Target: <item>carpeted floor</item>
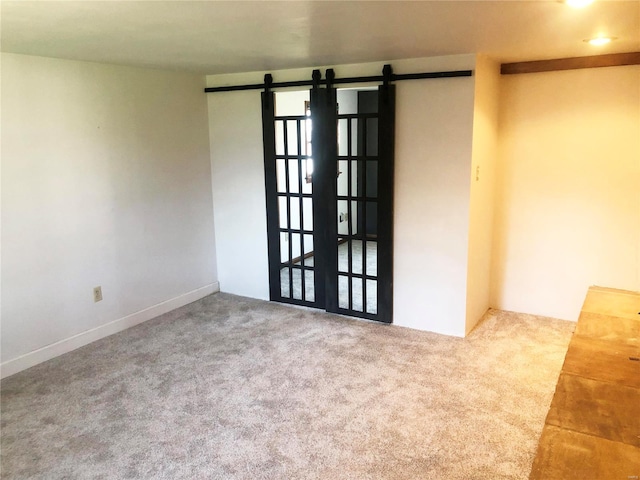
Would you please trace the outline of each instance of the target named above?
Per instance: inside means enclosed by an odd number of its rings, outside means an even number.
[[[436,479],[527,479],[574,323],[492,310],[465,340],[222,294],[217,294],[3,380],[1,386],[2,427],[1,452],[2,478],[9,479]]]

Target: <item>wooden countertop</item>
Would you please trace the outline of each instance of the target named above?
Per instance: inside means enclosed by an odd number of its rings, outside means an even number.
[[[640,480],[640,293],[591,286],[588,292],[570,344],[540,440],[529,480],[568,480],[572,479],[603,480]]]

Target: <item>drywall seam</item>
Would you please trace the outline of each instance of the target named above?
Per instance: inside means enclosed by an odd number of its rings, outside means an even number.
[[[4,378],[41,363],[101,339],[132,327],[175,309],[193,302],[211,294],[219,291],[219,282],[215,282],[139,311],[108,323],[38,349],[5,362],[0,365],[0,378]]]

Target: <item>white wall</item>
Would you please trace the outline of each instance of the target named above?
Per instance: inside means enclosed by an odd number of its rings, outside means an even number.
[[[468,231],[469,227],[470,177],[472,146],[474,79],[470,77],[419,81],[402,82],[397,85],[394,254],[394,324],[451,335],[461,336],[465,335]]]
[[[490,284],[493,224],[495,177],[498,149],[497,150],[500,65],[484,56],[478,56],[476,64],[475,79],[472,161],[471,167],[468,260],[466,315],[466,333],[469,333],[490,307]]]
[[[503,76],[501,81],[500,158],[494,247],[492,305],[498,308],[576,320],[588,286],[596,285],[640,291],[640,65],[519,75]]]
[[[468,240],[474,94],[474,78],[470,77],[402,82],[398,83],[396,158],[394,309],[394,323],[408,327],[464,336],[466,321],[467,246]],[[223,291],[268,299],[267,244],[261,122],[260,92],[249,92],[209,94],[209,115],[214,187],[214,211],[220,282]],[[393,61],[395,73],[465,69],[474,69],[475,55]],[[210,86],[262,82],[264,72],[206,77]],[[337,77],[379,75],[384,62],[373,64],[334,66]],[[276,82],[310,77],[312,68],[272,72]]]
[[[206,102],[203,77],[199,76],[2,53],[2,301],[2,375],[9,374],[196,299],[217,289]],[[102,285],[104,300],[94,304],[92,288]]]
[[[221,94],[208,94],[208,99],[212,177],[218,275],[221,291],[262,299],[269,299],[265,185],[263,155],[261,97],[260,91],[241,91]]]

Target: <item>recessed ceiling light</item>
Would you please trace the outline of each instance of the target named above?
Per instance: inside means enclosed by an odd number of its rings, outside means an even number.
[[[582,8],[594,2],[594,0],[565,0],[565,3],[569,6],[575,8]]]
[[[603,37],[597,37],[590,39],[585,39],[584,42],[586,42],[594,46],[601,46],[610,43],[611,41],[616,39],[616,37],[607,37],[601,36]]]

